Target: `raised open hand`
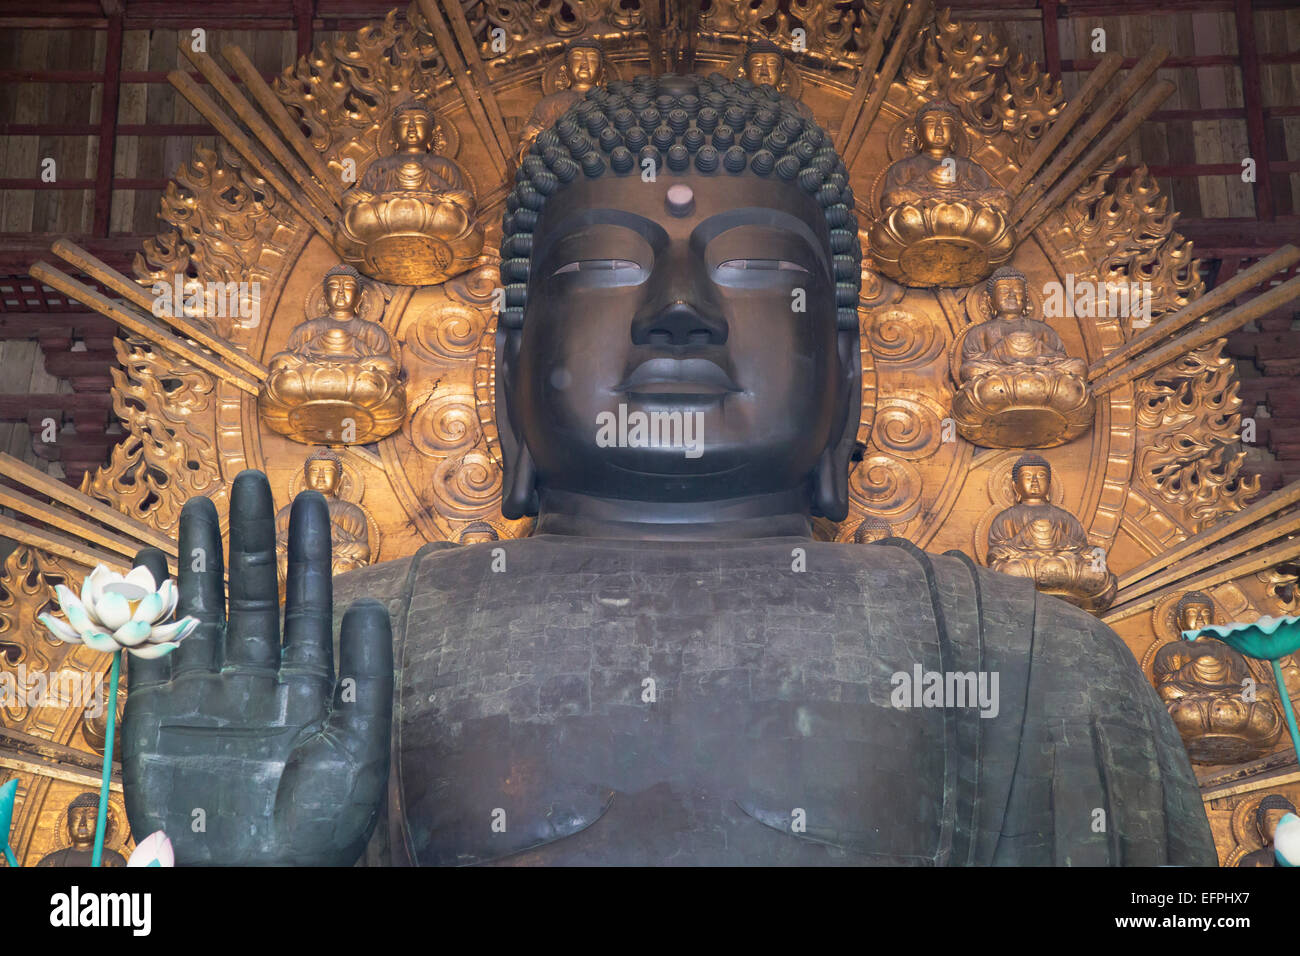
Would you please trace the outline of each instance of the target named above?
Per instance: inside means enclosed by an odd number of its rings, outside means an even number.
[[[231,492],[229,613],[227,617],[221,539],[216,509],[208,498],[190,499],[180,516],[178,617],[190,615],[202,622],[174,653],[155,661],[131,659],[123,730],[125,803],[132,831],[142,835],[162,828],[173,842],[177,864],[248,865],[267,864],[350,865],[361,855],[376,820],[388,776],[393,683],[391,628],[386,608],[367,598],[350,605],[341,624],[339,678],[335,681],[332,633],[331,529],[326,500],[316,491],[300,492],[291,508],[283,646],[281,640],[273,498],[264,473],[245,470],[234,481]],[[168,575],[162,553],[149,548],[137,557],[161,581]]]

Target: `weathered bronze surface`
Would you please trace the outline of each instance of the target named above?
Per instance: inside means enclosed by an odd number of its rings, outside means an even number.
[[[771,89],[670,75],[596,90],[535,144],[508,204],[501,255],[528,280],[510,285],[496,341],[496,403],[504,465],[503,514],[538,517],[533,537],[457,547],[446,543],[330,580],[328,510],[319,494],[299,494],[290,517],[284,648],[273,589],[256,571],[275,540],[266,477],[245,471],[233,485],[229,619],[223,620],[220,568],[181,572],[182,605],[210,628],[162,661],[134,667],[126,717],[125,792],[135,830],[166,828],[181,860],[198,863],[353,862],[378,819],[391,758],[395,785],[371,853],[376,863],[861,863],[894,864],[1209,863],[1214,851],[1186,756],[1164,709],[1120,640],[1095,618],[956,554],[930,557],[899,538],[871,548],[813,541],[811,518],[845,519],[859,403],[858,253],[843,168],[823,132]],[[686,141],[718,100],[748,145],[726,150],[722,174],[701,149],[692,165],[651,184],[640,180],[624,143],[593,143],[583,132],[640,99],[695,116],[676,136]],[[182,517],[180,551],[220,549],[214,511],[198,498]],[[659,416],[662,440],[601,440],[610,421]],[[1004,683],[959,701],[943,688],[953,673]],[[209,808],[207,835],[191,835],[178,825],[201,792]],[[331,705],[330,607],[341,617],[339,682]],[[762,148],[762,128],[787,131],[785,157]],[[919,687],[926,671],[940,676],[937,700]],[[1092,825],[1100,805],[1120,840]],[[1042,558],[1061,563],[1073,538]],[[807,311],[790,309],[794,289],[803,291]],[[896,691],[915,674],[915,693]]]
[[[1033,198],[1038,225],[1013,254],[1032,294],[1072,272],[1079,280],[1152,282],[1155,325],[1139,333],[1127,318],[1052,318],[1066,355],[1084,359],[1099,385],[1094,429],[1044,453],[1053,466],[1052,503],[1074,516],[1129,591],[1172,586],[1194,573],[1230,620],[1281,612],[1288,591],[1288,516],[1220,541],[1255,492],[1241,476],[1241,410],[1231,363],[1213,339],[1252,313],[1250,302],[1215,320],[1213,311],[1286,265],[1284,250],[1207,295],[1166,198],[1144,168],[1116,180],[1117,156],[1098,167],[1069,169],[1064,154],[1081,155],[1125,99],[1110,97],[1094,116],[1065,102],[1060,83],[1014,52],[1002,29],[888,2],[841,8],[820,0],[784,12],[774,27],[741,0],[710,3],[690,41],[677,21],[651,36],[643,9],[603,0],[570,7],[572,19],[529,1],[467,11],[506,32],[507,51],[493,50],[487,33],[470,34],[460,6],[425,3],[327,43],[289,67],[270,92],[249,81],[258,72],[225,53],[261,107],[269,92],[288,112],[283,144],[268,140],[266,124],[246,126],[271,156],[292,152],[303,158],[269,184],[249,158],[249,134],[226,125],[234,141],[198,148],[164,198],[160,236],[146,243],[134,270],[144,289],[183,273],[208,284],[236,278],[262,285],[262,323],[188,312],[165,341],[132,324],[119,340],[113,406],[128,435],[75,499],[59,484],[31,488],[127,537],[175,551],[181,506],[188,498],[208,497],[226,528],[235,476],[244,468],[263,469],[271,483],[266,522],[300,485],[305,448],[260,418],[253,396],[272,357],[285,350],[324,274],[340,261],[332,245],[349,166],[364,172],[388,154],[394,110],[411,99],[438,105],[432,153],[454,160],[471,178],[487,240],[472,268],[447,281],[422,287],[376,286],[363,316],[383,327],[399,356],[407,393],[406,414],[388,437],[344,449],[345,468],[368,519],[372,562],[406,561],[427,543],[463,541],[489,550],[533,531],[533,518],[504,518],[503,445],[512,441],[504,405],[497,410],[496,290],[530,278],[497,268],[508,158],[528,156],[527,145],[502,142],[500,114],[517,123],[531,114],[576,38],[601,43],[603,83],[659,72],[689,51],[698,74],[760,70],[773,64],[746,56],[761,35],[782,50],[780,85],[845,148],[848,186],[864,199],[876,193],[890,164],[913,153],[906,129],[922,105],[940,98],[960,111],[957,157],[978,164],[994,188]],[[951,355],[966,327],[992,317],[968,286],[912,287],[881,274],[864,228],[857,318],[861,383],[853,411],[862,460],[849,463],[846,518],[814,517],[812,542],[869,540],[890,531],[933,553],[957,550],[986,562],[989,526],[1014,500],[1008,473],[1015,454],[981,451],[953,428]],[[5,567],[0,612],[1,669],[104,671],[96,655],[40,645],[31,622],[55,579],[74,587],[90,563],[118,558],[103,538],[81,540],[75,523],[46,509],[32,514],[65,537],[6,519],[3,532],[26,543]],[[0,773],[21,776],[14,843],[26,866],[67,844],[63,824],[67,804],[99,779],[81,713],[48,706],[5,708],[5,725],[60,756],[55,770],[0,745]],[[1236,820],[1268,789],[1300,800],[1300,774],[1282,769],[1277,745],[1258,761],[1203,770],[1204,798],[1222,860],[1229,862],[1261,846]],[[1156,652],[1168,639],[1140,595],[1114,624],[1148,675]],[[1145,82],[1163,55],[1154,50],[1121,80],[1130,94]],[[448,600],[466,607],[482,582],[465,581]],[[1300,669],[1284,661],[1288,693],[1300,693]],[[1107,58],[1079,99],[1115,73]],[[725,152],[707,136],[720,161],[709,181],[726,180]],[[141,306],[89,264],[78,266]],[[121,826],[112,847],[129,852],[129,833]],[[115,316],[122,310],[94,299],[85,304]],[[326,507],[317,539],[333,537]],[[1053,170],[1068,189],[1039,182]],[[208,353],[179,339],[220,344]],[[124,819],[116,781],[110,805]],[[660,187],[676,181],[659,165]],[[392,858],[376,844],[370,858]]]

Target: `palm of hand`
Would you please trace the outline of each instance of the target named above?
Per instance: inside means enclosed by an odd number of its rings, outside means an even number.
[[[333,663],[330,522],[326,501],[317,491],[300,493],[291,510],[283,645],[276,570],[274,511],[269,485],[261,472],[246,471],[236,478],[231,494],[229,614],[227,618],[221,540],[216,509],[207,497],[189,500],[180,516],[178,616],[191,615],[203,622],[172,655],[156,661],[131,660],[124,725],[123,781],[128,815],[134,834],[164,830],[173,843],[178,864],[352,864],[360,854],[375,824],[388,776],[393,674],[390,624],[386,608],[372,600],[355,601],[344,616],[340,637],[340,671],[336,682]],[[167,572],[161,552],[145,551],[136,559],[159,576]]]

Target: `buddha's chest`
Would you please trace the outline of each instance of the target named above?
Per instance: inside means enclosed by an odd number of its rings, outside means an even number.
[[[655,561],[655,555],[622,552],[548,564],[530,574],[491,571],[489,547],[459,550],[462,565],[437,582],[417,580],[399,652],[400,782],[407,841],[421,864],[545,859],[549,862],[801,862],[926,861],[935,854],[943,809],[944,715],[942,708],[898,707],[895,675],[940,666],[929,597],[881,575],[875,595],[860,571],[792,572],[789,554],[728,555],[726,561]]]

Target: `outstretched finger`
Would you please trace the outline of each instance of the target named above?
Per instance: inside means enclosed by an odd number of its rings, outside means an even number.
[[[192,616],[201,623],[171,656],[174,676],[191,671],[213,672],[220,667],[220,645],[225,616],[224,562],[219,519],[215,505],[207,496],[188,499],[181,512],[179,533],[177,618]]]
[[[168,655],[151,661],[131,655],[127,665],[127,682],[128,696],[133,691],[149,685],[166,682],[171,676],[171,664]],[[169,577],[165,554],[157,548],[144,548],[138,552],[132,567],[144,567],[149,570],[158,586]]]
[[[287,677],[289,672],[333,680],[333,624],[331,522],[325,497],[315,490],[308,490],[298,494],[292,505],[289,519],[285,615],[285,640],[281,670]]]
[[[250,667],[276,669],[280,659],[279,597],[276,563],[276,539],[273,497],[266,477],[261,471],[245,470],[234,479],[230,496],[229,618],[224,649],[224,666]]]
[[[343,741],[348,750],[366,760],[386,758],[390,737],[393,696],[393,659],[391,626],[387,608],[375,599],[363,598],[353,603],[345,614],[341,625],[339,673],[328,729]]]

